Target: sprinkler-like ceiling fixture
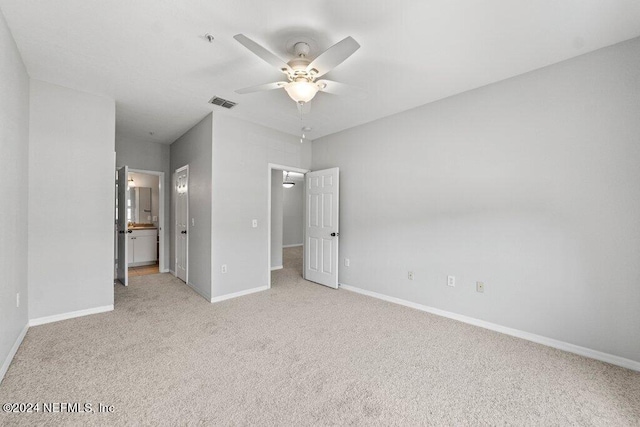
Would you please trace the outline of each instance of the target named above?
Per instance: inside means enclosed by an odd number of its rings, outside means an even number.
[[[289,177],[289,172],[287,172],[285,179],[283,183],[283,187],[286,188],[292,188],[295,184],[295,182],[291,181]]]

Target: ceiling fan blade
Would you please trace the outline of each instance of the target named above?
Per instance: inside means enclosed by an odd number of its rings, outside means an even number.
[[[265,48],[249,38],[242,34],[238,34],[233,37],[240,43],[252,52],[268,63],[275,67],[282,72],[292,72],[292,70],[288,64],[271,52]]]
[[[362,99],[366,96],[366,92],[363,89],[342,83],[337,82],[323,79],[316,82],[318,86],[320,91],[336,95],[350,96]]]
[[[295,103],[297,104],[298,112],[301,114],[309,114],[311,111],[311,102],[308,102],[304,103]]]
[[[266,91],[281,88],[288,83],[286,82],[273,82],[275,83],[270,83],[249,87],[234,91],[239,94],[244,94],[262,91]]]
[[[334,45],[321,54],[307,66],[307,71],[317,70],[315,77],[322,76],[340,64],[361,47],[353,38],[349,36]]]

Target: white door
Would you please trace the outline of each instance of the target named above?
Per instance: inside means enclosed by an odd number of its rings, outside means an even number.
[[[128,286],[128,262],[129,258],[128,249],[129,234],[132,230],[128,230],[128,222],[127,209],[129,206],[128,175],[128,167],[124,166],[118,170],[118,237],[117,246],[118,250],[117,259],[117,278],[123,285]]]
[[[339,226],[338,222],[339,204],[339,168],[323,170],[307,173],[305,178],[306,200],[305,237],[304,252],[305,256],[304,279],[334,288],[338,289],[338,246]]]
[[[129,233],[128,245],[127,249],[128,255],[128,263],[132,265],[135,261],[135,249],[136,251],[135,244],[135,240],[136,238],[130,234]]]
[[[176,276],[186,283],[188,279],[188,211],[188,166],[176,170],[175,176],[175,185],[176,203],[175,207],[176,217],[175,225],[176,241],[176,258],[175,260]]]

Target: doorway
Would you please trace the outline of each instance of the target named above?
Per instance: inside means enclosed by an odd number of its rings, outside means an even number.
[[[284,256],[289,256],[292,266],[301,255],[301,272],[285,271],[289,275],[301,276],[306,280],[314,282],[334,289],[338,289],[339,210],[339,168],[312,171],[280,165],[268,164],[268,207],[267,211],[268,223],[268,281],[270,289],[274,275],[282,276],[278,272],[281,266],[286,268]],[[280,235],[278,231],[279,224],[273,219],[280,216],[278,209],[282,204],[280,197],[282,187],[293,188],[297,183],[291,178],[288,187],[285,182],[280,186],[281,171],[292,173],[298,173],[304,177],[300,184],[303,188],[302,226],[303,246],[296,251],[296,246],[282,248],[282,243],[278,244]]]
[[[285,275],[298,277],[302,278],[304,231],[303,227],[304,219],[304,177],[308,170],[281,165],[270,164],[268,169],[269,177],[268,212],[269,242],[268,260],[269,288],[281,276]]]
[[[164,172],[133,169],[124,166],[118,170],[117,178],[116,221],[116,279],[127,287],[129,276],[138,276],[166,272],[165,253],[165,197]]]
[[[161,271],[160,265],[161,257],[160,242],[162,231],[160,208],[164,201],[160,202],[161,176],[130,168],[128,176],[129,206],[127,206],[127,219],[131,233],[129,233],[128,268],[128,277],[157,274]]]

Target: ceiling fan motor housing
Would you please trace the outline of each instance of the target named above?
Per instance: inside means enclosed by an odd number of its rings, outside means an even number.
[[[308,43],[304,42],[299,42],[294,45],[294,52],[297,57],[306,57],[308,56],[310,51],[310,47]]]

